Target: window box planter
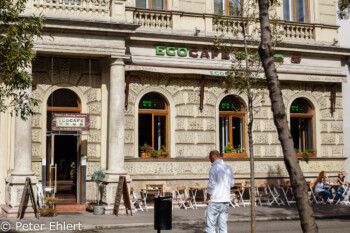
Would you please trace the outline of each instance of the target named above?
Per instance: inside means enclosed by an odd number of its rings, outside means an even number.
[[[247,157],[247,153],[222,153],[222,155],[224,158],[229,157]]]
[[[151,153],[149,153],[141,152],[140,155],[140,157],[145,158],[151,157]]]
[[[140,157],[143,158],[148,158],[152,157],[151,154],[152,153],[148,153],[142,152],[141,154],[140,152]],[[154,158],[156,158],[160,157],[163,158],[167,158],[168,156],[168,154],[165,154],[159,153],[157,157]]]
[[[309,157],[316,157],[316,153],[315,152],[311,153],[305,153],[308,154]],[[304,153],[297,153],[297,157],[303,157]]]

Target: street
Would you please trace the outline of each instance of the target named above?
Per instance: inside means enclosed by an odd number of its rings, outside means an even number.
[[[257,232],[262,233],[271,233],[275,232],[281,233],[288,232],[292,233],[302,232],[300,226],[300,221],[269,221],[267,222],[257,222]],[[338,219],[318,220],[317,222],[319,229],[320,233],[350,233],[350,218],[345,218],[343,219]],[[126,229],[115,229],[93,230],[89,230],[83,232],[85,233],[110,233],[114,232],[129,233],[153,233],[157,231],[152,228],[130,228]],[[193,225],[191,226],[176,226],[170,231],[161,231],[165,233],[167,232],[176,233],[201,233],[206,231],[204,226]],[[250,222],[243,222],[239,223],[229,223],[228,225],[229,233],[245,233],[250,232]]]
[[[300,221],[273,221],[271,222],[257,222],[257,232],[262,233],[279,232],[277,233],[286,232],[302,232],[300,226]],[[318,220],[317,222],[319,229],[320,233],[350,233],[350,224],[349,219],[332,219],[330,220]],[[128,229],[114,229],[95,231],[84,231],[84,233],[120,232],[125,233],[152,233],[157,232],[152,228],[132,228]],[[174,227],[171,231],[161,231],[165,233],[167,232],[176,233],[201,233],[206,231],[204,226],[193,225],[191,226],[178,226]],[[228,225],[229,233],[245,233],[250,232],[250,222],[243,222],[241,223],[229,223]]]

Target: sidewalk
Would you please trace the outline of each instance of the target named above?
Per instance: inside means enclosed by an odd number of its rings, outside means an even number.
[[[63,213],[59,213],[58,216],[50,218],[42,217],[39,219],[22,219],[20,222],[15,219],[5,219],[4,217],[0,217],[0,223],[7,220],[11,225],[11,229],[15,229],[18,231],[24,231],[33,230],[38,231],[59,230],[66,229],[67,223],[75,224],[75,228],[71,230],[91,229],[122,228],[149,227],[153,226],[154,216],[154,210],[149,210],[149,212],[141,212],[133,213],[133,216],[129,216],[124,214],[119,216],[111,215],[106,215],[98,216],[88,212]],[[267,207],[256,206],[257,221],[288,220],[295,220],[299,219],[296,207],[294,205],[289,207],[288,206],[280,207],[275,206]],[[173,209],[173,225],[181,225],[204,224],[205,218],[205,208],[200,208],[196,210]],[[314,212],[317,219],[338,218],[350,217],[350,206],[336,205],[313,205]],[[250,221],[250,207],[229,208],[229,222],[235,222]],[[23,228],[25,223],[30,224],[36,224],[42,226],[36,229],[27,229]],[[80,223],[80,228],[77,224]]]

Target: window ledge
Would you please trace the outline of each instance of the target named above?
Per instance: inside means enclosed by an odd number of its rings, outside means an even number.
[[[231,157],[247,157],[247,153],[222,153],[222,155],[224,158]]]

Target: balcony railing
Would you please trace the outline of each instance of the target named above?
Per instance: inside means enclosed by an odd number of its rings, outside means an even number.
[[[143,9],[138,9],[133,12],[133,23],[141,25],[142,30],[143,29],[164,30],[171,30],[172,28],[172,16],[170,12],[162,11],[158,11]]]
[[[78,18],[81,19],[103,19],[107,21],[109,19],[110,11],[111,0],[30,0],[28,4],[32,2],[35,12],[42,12],[45,16],[52,17]]]
[[[285,39],[292,40],[314,40],[315,38],[315,26],[311,24],[301,24],[289,22],[285,22],[284,24],[283,22],[284,35]]]

